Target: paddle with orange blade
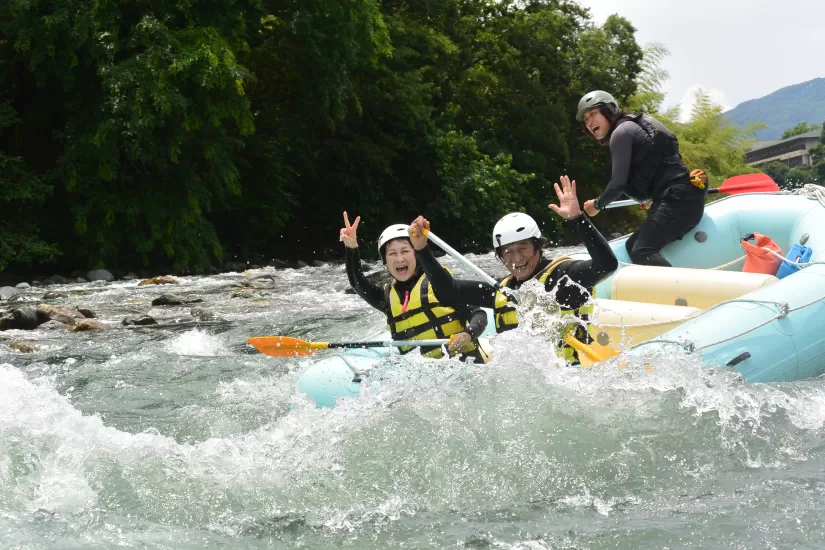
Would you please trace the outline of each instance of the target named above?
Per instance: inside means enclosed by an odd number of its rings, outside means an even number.
[[[708,190],[707,194],[725,193],[729,195],[733,195],[751,193],[773,193],[781,191],[778,186],[767,174],[746,174],[728,178],[720,187]],[[624,200],[611,202],[604,208],[613,208],[640,204],[634,200]]]
[[[268,336],[264,337],[248,337],[248,342],[258,350],[266,355],[276,357],[294,357],[311,355],[320,350],[338,348],[364,348],[387,347],[428,346],[438,346],[450,344],[450,339],[415,340],[344,342],[333,343],[329,342],[312,342],[285,336]]]

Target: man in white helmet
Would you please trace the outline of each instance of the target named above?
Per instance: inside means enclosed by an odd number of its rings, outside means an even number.
[[[478,362],[486,361],[487,357],[478,344],[478,338],[485,330],[488,322],[486,313],[480,308],[472,309],[459,300],[439,300],[427,277],[419,266],[408,235],[408,226],[403,224],[391,225],[382,232],[378,240],[378,251],[393,280],[383,285],[376,285],[363,275],[356,233],[360,217],[350,224],[347,213],[343,212],[345,226],[340,231],[339,239],[345,244],[347,273],[351,285],[366,302],[386,315],[389,329],[394,340],[450,339],[449,354],[464,360],[472,358]],[[444,355],[441,348],[421,347],[421,355],[438,359]],[[404,354],[412,351],[413,347],[403,347],[399,350]]]
[[[682,237],[700,222],[704,211],[704,200],[707,189],[707,178],[702,170],[689,171],[681,159],[677,137],[659,121],[646,114],[621,111],[614,97],[605,91],[597,90],[584,95],[579,103],[576,119],[584,124],[585,132],[601,144],[609,147],[612,161],[612,178],[600,196],[584,203],[584,210],[590,217],[594,216],[623,194],[650,207],[647,218],[625,243],[630,259],[638,265],[672,266],[659,252],[664,246]]]
[[[533,218],[523,213],[511,213],[500,219],[493,229],[493,244],[496,256],[502,261],[510,273],[499,282],[500,286],[516,290],[525,282],[535,279],[543,283],[546,291],[553,293],[564,314],[576,315],[582,322],[573,335],[586,344],[593,340],[585,327],[592,308],[593,287],[618,268],[618,261],[606,240],[582,212],[576,193],[575,183],[565,176],[554,186],[560,205],[550,204],[550,208],[576,228],[591,256],[590,260],[574,260],[564,255],[551,260],[543,256],[542,249],[546,242]],[[420,216],[410,226],[410,237],[421,265],[437,292],[446,299],[460,300],[472,305],[494,309],[496,329],[499,333],[516,328],[518,324],[516,309],[507,296],[490,285],[476,280],[454,279],[449,272],[438,263],[428,246],[425,230],[429,230],[429,222]],[[558,345],[560,354],[571,363],[578,363],[577,352],[561,340]]]

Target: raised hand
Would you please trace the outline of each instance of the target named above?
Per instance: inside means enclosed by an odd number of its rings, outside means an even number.
[[[350,225],[347,212],[344,212],[343,215],[345,227],[341,228],[340,231],[339,240],[343,242],[347,248],[357,248],[358,246],[357,238],[356,234],[357,228],[360,222],[360,216],[356,217],[354,224]]]
[[[571,220],[580,217],[582,213],[576,193],[576,185],[575,180],[571,181],[567,175],[560,178],[561,186],[557,183],[553,185],[559,200],[560,205],[550,204],[547,206],[557,214],[567,220]]]
[[[415,250],[423,250],[427,245],[427,232],[429,232],[430,224],[423,216],[419,216],[409,225],[408,232],[412,243]]]

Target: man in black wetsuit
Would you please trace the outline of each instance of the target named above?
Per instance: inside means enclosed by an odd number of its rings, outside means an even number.
[[[612,176],[603,193],[595,199],[585,202],[584,209],[591,218],[623,194],[650,207],[647,218],[625,243],[632,263],[659,266],[672,266],[659,252],[664,246],[682,237],[698,224],[703,215],[707,182],[706,177],[692,178],[679,153],[678,140],[661,122],[646,114],[620,111],[616,100],[606,91],[594,91],[584,96],[579,103],[577,120],[584,123],[585,131],[603,145],[609,146],[612,160]]]
[[[499,220],[492,233],[496,256],[504,263],[510,274],[499,282],[502,287],[517,289],[527,281],[535,279],[543,283],[546,291],[553,293],[564,314],[576,315],[582,322],[573,336],[586,344],[593,340],[585,326],[592,307],[592,296],[595,286],[618,268],[618,261],[606,240],[581,211],[575,188],[575,182],[563,176],[560,184],[554,186],[561,205],[550,204],[550,208],[576,228],[591,256],[591,260],[576,260],[563,256],[551,260],[543,257],[542,248],[547,242],[532,217],[522,213],[511,213]],[[410,225],[409,233],[419,261],[436,292],[445,299],[493,309],[498,333],[518,327],[515,308],[506,296],[488,284],[473,280],[456,279],[438,263],[428,246],[425,230],[429,230],[429,222],[421,216]],[[564,342],[558,342],[559,354],[573,363],[578,362],[577,352]]]

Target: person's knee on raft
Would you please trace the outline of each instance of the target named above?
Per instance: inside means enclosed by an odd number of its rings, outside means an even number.
[[[661,255],[660,250],[639,246],[638,239],[629,239],[626,242],[626,248],[632,263],[639,265],[668,266],[672,265]]]

